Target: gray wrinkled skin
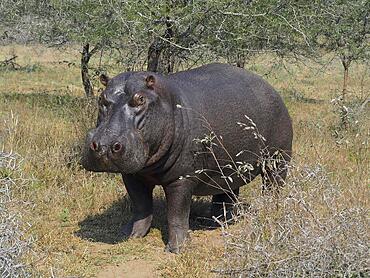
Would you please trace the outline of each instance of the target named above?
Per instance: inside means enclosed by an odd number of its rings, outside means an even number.
[[[252,132],[242,131],[237,122],[246,122],[245,114],[257,125],[259,133],[266,139],[265,145],[270,153],[280,149],[284,155],[285,163],[290,159],[293,135],[291,121],[286,108],[280,97],[272,87],[258,76],[242,69],[222,64],[210,64],[199,68],[166,76],[148,72],[133,72],[123,73],[109,80],[99,100],[99,114],[96,128],[91,130],[87,135],[82,162],[86,170],[121,173],[128,193],[133,205],[133,218],[124,228],[124,233],[131,237],[141,237],[146,235],[150,228],[153,210],[152,192],[155,185],[162,185],[166,196],[168,212],[169,240],[166,250],[177,253],[188,236],[191,195],[214,195],[213,201],[230,203],[234,200],[225,193],[232,191],[237,195],[239,187],[245,184],[239,179],[235,179],[230,189],[218,173],[213,174],[212,170],[219,170],[212,156],[204,152],[205,147],[194,141],[210,134],[210,128],[216,135],[221,136],[224,149],[219,146],[213,148],[221,167],[230,163],[229,155],[234,158],[243,149],[242,154],[237,157],[237,161],[249,162],[254,168],[248,175],[248,182],[263,172],[258,162],[262,146],[260,142],[254,138]],[[286,176],[286,169],[277,174],[267,172],[264,176],[282,183]],[[207,175],[199,174],[198,178],[179,179],[180,176],[194,175],[195,170],[208,169]],[[212,211],[217,215],[221,208],[215,204]]]

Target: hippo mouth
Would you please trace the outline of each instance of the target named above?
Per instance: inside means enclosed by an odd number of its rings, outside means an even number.
[[[82,158],[82,165],[86,170],[96,172],[103,172],[120,173],[123,171],[122,170],[119,164],[119,163],[108,157],[108,155],[101,155],[103,156],[98,155],[92,151],[90,150],[85,150],[83,155]]]
[[[86,170],[96,172],[104,172],[117,173],[128,174],[135,173],[139,171],[145,167],[146,158],[143,162],[131,159],[121,159],[111,158],[107,155],[103,157],[95,157],[90,153],[83,155],[82,161],[82,165]]]

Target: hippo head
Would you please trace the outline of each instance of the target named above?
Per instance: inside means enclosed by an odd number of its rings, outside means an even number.
[[[170,95],[162,91],[158,76],[145,72],[127,72],[110,79],[104,75],[99,78],[106,87],[99,97],[99,111],[96,128],[89,131],[86,137],[82,161],[83,167],[88,170],[99,172],[111,172],[127,174],[136,173],[160,160],[168,150],[172,142],[174,121],[173,116],[173,102]]]

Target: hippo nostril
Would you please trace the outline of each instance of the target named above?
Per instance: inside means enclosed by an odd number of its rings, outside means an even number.
[[[94,140],[90,145],[91,150],[96,151],[97,151],[99,146],[98,145]]]
[[[118,152],[122,150],[122,144],[121,144],[118,142],[117,142],[113,144],[112,149],[113,152]]]

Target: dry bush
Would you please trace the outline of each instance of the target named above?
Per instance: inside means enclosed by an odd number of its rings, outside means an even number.
[[[21,215],[13,210],[12,208],[15,204],[12,192],[13,188],[21,186],[25,183],[25,179],[22,178],[20,166],[22,161],[20,156],[14,153],[10,153],[0,152],[0,277],[29,277],[30,274],[28,266],[22,262],[23,257],[30,251],[30,245],[32,242],[32,238],[25,238],[25,228],[28,226],[22,222]]]
[[[289,166],[289,175],[284,188],[278,188],[268,191],[258,189],[249,195],[254,196],[250,200],[239,197],[237,202],[234,206],[232,219],[224,220],[229,212],[224,211],[225,218],[213,219],[221,225],[224,241],[224,257],[223,266],[213,272],[227,276],[242,277],[364,277],[370,273],[370,260],[368,255],[370,246],[369,229],[369,208],[366,201],[359,200],[355,203],[347,200],[356,195],[362,188],[355,188],[331,180],[327,170],[319,163],[309,164],[292,161]],[[248,165],[242,162],[236,161],[232,157],[230,164],[224,166],[222,160],[217,157],[212,146],[219,146],[223,148],[221,136],[212,133],[197,141],[208,144],[207,150],[217,163],[221,177],[225,177],[225,182],[230,188],[235,179],[240,179],[245,182],[244,176],[248,176]],[[282,161],[268,153],[266,148],[262,148],[259,155],[259,164],[263,171],[266,166],[273,171],[279,172],[275,165]],[[245,116],[248,123],[237,123],[246,132],[252,132],[256,141],[263,145],[265,139],[259,132],[257,127],[249,117]],[[365,143],[361,144],[367,154],[368,148],[367,140],[363,133],[358,133],[356,138]],[[367,172],[362,165],[357,172],[359,176]],[[196,170],[195,174],[207,172],[207,169]],[[232,170],[230,175],[225,175],[225,168]],[[366,165],[367,160],[363,158],[360,163]],[[354,149],[358,156],[362,153]],[[238,223],[233,227],[228,223]]]
[[[256,194],[246,210],[243,201],[236,205],[238,210],[238,226],[232,229],[226,229],[225,223],[221,223],[223,227],[223,234],[225,242],[224,263],[216,272],[227,276],[240,277],[335,277],[343,276],[350,277],[364,277],[369,274],[369,268],[370,262],[368,252],[370,246],[369,235],[369,210],[365,205],[360,203],[349,206],[344,199],[350,192],[339,185],[331,182],[322,166],[318,164],[310,167],[295,165],[290,168],[290,177],[285,187],[278,195],[272,194]]]

